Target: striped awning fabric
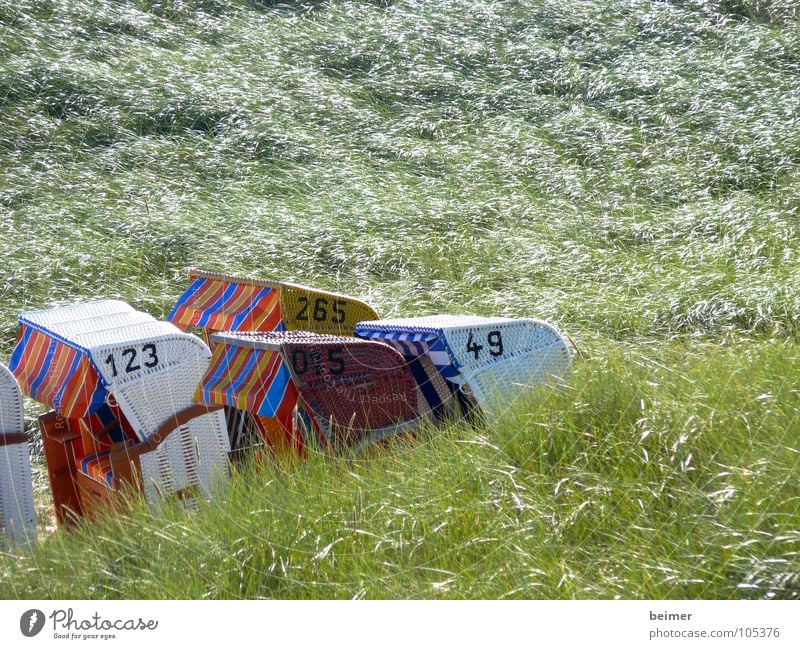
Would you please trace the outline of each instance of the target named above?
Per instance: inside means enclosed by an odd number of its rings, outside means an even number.
[[[188,288],[180,297],[167,319],[184,331],[194,327],[217,331],[271,331],[281,327],[280,288],[213,277],[196,277]]]
[[[284,420],[290,416],[297,402],[298,392],[280,352],[217,342],[214,347],[211,363],[197,392],[195,399],[200,402],[213,405],[225,405],[240,409],[262,417],[273,417]]]
[[[22,326],[9,366],[16,378],[24,394],[52,408],[67,418],[85,417],[97,411],[105,402],[106,390],[102,384],[98,373],[85,350],[54,337],[45,331],[28,324]]]
[[[454,357],[450,352],[443,329],[422,323],[421,319],[388,319],[384,320],[361,322],[356,326],[356,336],[367,339],[376,340],[389,344],[403,355],[411,370],[418,387],[434,418],[439,419],[449,414],[452,410],[454,399],[463,413],[471,411],[472,405],[459,387],[463,384],[464,378]],[[432,375],[436,372],[447,381],[441,383]]]
[[[389,344],[406,357],[418,357],[426,354],[443,377],[454,383],[460,383],[461,376],[458,368],[448,351],[444,335],[441,330],[415,330],[411,328],[404,330],[393,327],[389,328],[383,327],[377,321],[359,323],[356,328],[356,335],[361,338],[376,340]]]
[[[24,394],[52,408],[67,418],[82,418],[97,412],[105,402],[107,390],[90,357],[89,347],[97,336],[111,335],[128,327],[154,323],[155,319],[150,315],[136,311],[128,303],[112,300],[97,301],[42,311],[30,312],[19,316],[20,330],[9,366]]]

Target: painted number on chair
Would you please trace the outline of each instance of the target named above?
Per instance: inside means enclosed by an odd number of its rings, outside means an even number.
[[[155,368],[159,363],[156,345],[152,343],[148,343],[138,350],[132,347],[123,349],[121,353],[121,366],[126,374],[132,373],[141,370],[143,366],[147,368]],[[105,364],[111,367],[112,378],[118,376],[117,362],[112,352],[105,360]]]
[[[297,321],[305,321],[324,322],[329,321],[335,324],[345,323],[346,315],[344,308],[347,304],[346,300],[334,299],[331,304],[328,299],[323,297],[316,298],[312,304],[307,296],[300,296],[298,299],[302,306],[296,315]]]
[[[486,339],[486,345],[482,345],[476,342],[474,332],[470,331],[466,345],[467,352],[472,353],[477,361],[480,357],[480,353],[487,345],[489,354],[493,357],[498,357],[502,355],[504,350],[503,346],[502,333],[498,330],[487,332]]]
[[[345,363],[342,357],[344,350],[343,348],[331,348],[327,349],[327,364],[323,366],[321,351],[317,350],[307,352],[300,348],[293,348],[291,356],[292,366],[296,374],[300,376],[305,374],[312,369],[317,376],[321,376],[326,373],[332,375],[340,375],[344,373],[345,369]]]

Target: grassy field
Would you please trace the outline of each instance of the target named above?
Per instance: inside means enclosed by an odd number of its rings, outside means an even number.
[[[799,598],[800,579],[800,2],[793,0],[601,1],[272,2],[267,0],[11,0],[0,7],[0,351],[8,359],[19,312],[94,297],[117,297],[163,318],[182,291],[188,266],[300,281],[359,295],[387,316],[455,312],[543,317],[571,334],[582,352],[566,390],[535,392],[490,430],[455,427],[351,462],[316,456],[302,466],[236,472],[228,489],[192,516],[176,511],[149,513],[138,503],[124,516],[69,533],[49,533],[46,478],[36,465],[42,541],[29,556],[0,558],[0,598],[266,597]]]

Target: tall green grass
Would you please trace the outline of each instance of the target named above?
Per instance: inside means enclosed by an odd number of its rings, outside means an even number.
[[[29,558],[0,560],[0,594],[7,597],[798,597],[798,323],[800,319],[800,92],[800,5],[794,0],[498,2],[272,2],[264,0],[13,0],[0,9],[0,347],[7,358],[20,312],[93,297],[118,297],[162,317],[182,291],[188,266],[302,281],[357,294],[387,316],[455,312],[541,317],[571,333],[584,353],[566,391],[534,395],[491,430],[457,427],[353,463],[318,457],[301,466],[235,474],[230,488],[196,514],[145,512],[139,504],[124,517],[68,534],[42,531],[43,540]],[[44,470],[38,463],[36,485],[42,524],[50,525]]]
[[[647,357],[618,346],[592,351],[592,359],[579,365],[565,390],[543,390],[509,411],[497,427],[428,431],[413,443],[402,443],[353,461],[316,457],[301,465],[241,469],[213,501],[189,516],[179,509],[149,512],[140,501],[124,514],[47,540],[30,556],[5,564],[0,596],[20,598],[281,597],[492,597],[597,598],[800,597],[797,567],[800,546],[797,436],[800,391],[784,377],[800,370],[800,353],[779,341],[752,342],[744,359],[737,346],[705,348],[693,362],[684,362],[685,347],[676,344]]]

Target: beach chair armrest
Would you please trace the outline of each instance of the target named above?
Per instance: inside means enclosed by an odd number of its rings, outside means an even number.
[[[124,457],[128,460],[157,449],[166,439],[171,432],[195,418],[223,409],[223,406],[200,404],[195,404],[180,411],[163,422],[155,432],[144,441],[134,443],[130,440],[112,445],[110,458],[113,464],[115,459]]]
[[[156,431],[141,444],[147,447],[147,451],[155,450],[166,438],[172,431],[181,426],[198,417],[223,409],[222,405],[214,405],[200,404],[196,403],[182,410],[170,417],[161,424]]]
[[[27,443],[28,440],[26,435],[19,433],[10,434],[0,434],[0,446],[15,445],[13,444]]]
[[[134,442],[130,440],[113,444],[108,458],[111,465],[115,483],[126,482],[132,482],[134,473],[132,467],[139,465],[140,457],[157,449],[168,437],[175,430],[193,419],[222,409],[222,406],[210,406],[202,404],[195,404],[177,413],[163,422],[156,432],[143,442]]]
[[[53,441],[66,445],[70,444],[81,439],[80,433],[71,429],[68,425],[62,428],[43,432],[43,435],[47,434],[47,437]]]

